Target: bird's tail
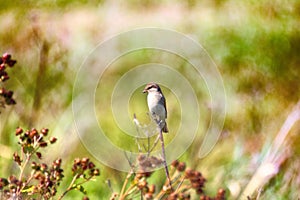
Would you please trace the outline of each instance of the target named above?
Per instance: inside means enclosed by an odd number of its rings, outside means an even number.
[[[163,132],[168,133],[169,132],[166,121],[164,124],[164,127],[162,129]]]

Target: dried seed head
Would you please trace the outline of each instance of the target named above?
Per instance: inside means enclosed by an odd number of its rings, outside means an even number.
[[[154,194],[155,192],[155,185],[153,184],[149,186],[149,193],[150,193]]]
[[[91,169],[95,168],[95,164],[93,162],[89,162],[88,164],[88,168]]]
[[[152,200],[153,198],[153,194],[151,193],[146,193],[144,196],[145,200]]]
[[[171,188],[170,185],[164,185],[162,189],[162,191],[164,191],[166,193],[170,193],[171,192]]]
[[[12,98],[13,95],[13,91],[10,90],[9,92],[8,90],[4,96],[7,98]]]
[[[16,135],[19,135],[23,133],[23,129],[19,127],[16,129]]]
[[[196,191],[196,192],[198,195],[203,194],[203,190],[200,188],[199,187]]]
[[[180,162],[177,167],[176,169],[181,172],[183,172],[185,170],[186,166],[187,165],[183,162]]]
[[[42,148],[47,146],[47,142],[43,141],[41,141],[40,143],[39,141],[39,146],[42,147]]]
[[[2,59],[4,63],[9,60],[11,59],[11,55],[7,53],[5,53],[2,55]]]
[[[5,70],[5,68],[6,68],[4,63],[1,63],[0,66],[0,71]]]
[[[194,176],[199,177],[203,176],[202,175],[200,172],[195,170],[193,173],[194,173]]]
[[[177,200],[178,198],[178,194],[176,193],[171,193],[168,198],[168,200]]]
[[[43,171],[46,171],[48,167],[47,164],[43,163],[40,165],[40,169]]]
[[[57,138],[53,137],[52,136],[49,140],[51,144],[54,144],[57,140]]]
[[[225,190],[222,188],[221,188],[218,190],[218,194],[223,195],[225,194]]]
[[[75,158],[74,160],[74,164],[79,165],[80,165],[81,161],[80,158]]]
[[[192,177],[194,174],[194,170],[190,168],[187,168],[185,171],[185,177],[188,178]]]
[[[226,193],[224,189],[220,188],[218,191],[216,198],[216,200],[225,200],[225,193]]]
[[[11,175],[8,180],[10,182],[8,183],[15,184],[19,181],[18,180],[15,176]]]
[[[9,79],[9,76],[6,74],[5,74],[0,77],[0,78],[3,82]]]
[[[32,162],[31,164],[31,168],[35,170],[39,170],[39,166],[36,162]]]
[[[54,161],[54,165],[60,166],[62,161],[62,159],[57,159]]]
[[[0,179],[0,190],[4,189],[2,188],[6,186],[7,186],[9,182],[8,181],[7,179],[1,178]]]
[[[36,156],[40,159],[42,158],[42,154],[40,152],[36,152]]]
[[[171,164],[172,166],[176,168],[178,166],[179,162],[178,160],[174,160]]]
[[[9,67],[13,67],[16,63],[18,61],[14,60],[11,59],[7,61],[7,63]]]
[[[22,162],[20,157],[17,152],[14,152],[13,156],[13,160],[19,165],[21,165],[21,161]]]
[[[32,129],[29,133],[28,137],[29,135],[29,138],[33,138],[33,137],[38,135],[38,131],[36,129]]]
[[[94,177],[95,176],[99,176],[100,174],[100,170],[98,169],[94,169],[93,172]]]
[[[81,162],[86,164],[87,163],[89,162],[89,158],[85,158],[87,157],[83,158],[82,158]]]
[[[45,128],[44,127],[41,131],[41,132],[43,136],[47,136],[49,129]]]
[[[137,186],[140,190],[141,189],[147,186],[147,182],[144,180],[139,182],[138,182]]]

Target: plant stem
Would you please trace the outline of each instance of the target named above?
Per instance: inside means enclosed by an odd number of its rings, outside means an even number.
[[[32,154],[25,154],[26,156],[25,162],[23,164],[20,168],[20,172],[19,179],[21,181],[26,167],[28,163],[30,160]],[[18,186],[18,190],[17,195],[18,196],[20,195],[22,190],[26,185],[24,186]]]
[[[28,156],[26,153],[26,158],[24,163],[22,167],[21,168],[19,178],[19,180],[21,180],[23,176],[25,169],[27,165],[30,160],[32,154],[28,154]]]
[[[132,185],[131,185],[128,189],[122,196],[120,194],[120,200],[125,200],[125,196],[126,197],[131,194],[137,189],[136,184]]]
[[[166,175],[171,191],[172,192],[173,190],[171,181],[168,168],[166,160],[165,150],[164,143],[164,142],[162,130],[160,127],[159,134],[160,139],[161,143],[162,149],[163,162]]]
[[[64,191],[64,193],[57,199],[60,200],[70,191],[74,188],[73,186],[76,180],[77,178],[78,180],[78,175],[80,174],[75,174],[75,175],[72,180],[70,184],[69,183],[69,187]]]
[[[176,189],[175,192],[178,192],[184,181],[186,177],[184,175],[180,180],[179,184],[178,184]]]
[[[125,192],[125,189],[130,177],[131,177],[132,173],[133,173],[132,170],[127,174],[127,175],[121,190],[120,195],[120,200],[124,199],[128,194],[130,189],[131,190],[134,186],[135,188],[135,184],[132,186],[128,188],[127,192]]]

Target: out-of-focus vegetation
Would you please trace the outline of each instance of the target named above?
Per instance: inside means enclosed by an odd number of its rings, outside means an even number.
[[[200,123],[199,135],[193,144],[181,159],[201,171],[208,178],[207,192],[214,194],[219,187],[226,188],[230,200],[241,193],[255,172],[288,115],[300,98],[300,13],[300,2],[295,0],[288,1],[282,0],[241,1],[229,0],[197,1],[173,1],[169,0],[159,1],[94,1],[6,1],[0,0],[0,52],[10,52],[18,61],[17,67],[6,86],[13,90],[17,104],[13,107],[9,107],[1,112],[0,141],[0,174],[7,174],[14,170],[10,155],[16,150],[13,132],[17,126],[29,127],[49,127],[54,136],[59,138],[56,149],[49,154],[50,161],[60,157],[72,160],[76,157],[90,155],[82,145],[76,133],[72,119],[72,92],[75,75],[83,60],[96,45],[108,37],[124,31],[146,26],[173,29],[188,35],[202,44],[217,65],[224,81],[227,98],[227,114],[223,133],[213,151],[204,159],[198,161],[197,154],[198,146],[203,136],[203,126],[210,121],[205,96],[205,86],[199,86],[197,95],[204,121]],[[300,166],[299,151],[299,124],[296,124],[287,137],[281,151],[284,159],[278,163],[279,171],[259,193],[261,199],[299,199],[300,174],[298,170]],[[185,65],[166,60],[156,52],[146,51],[132,54],[121,62],[114,64],[113,70],[106,72],[103,77],[106,83],[102,98],[110,95],[118,78],[132,66],[150,61],[178,65],[178,70],[187,77],[192,76],[186,69]],[[108,198],[111,192],[106,183],[107,178],[111,180],[112,188],[119,190],[126,175],[103,166],[102,175],[96,184],[87,184],[87,190],[91,199]],[[102,126],[111,132],[108,136],[118,145],[128,149],[134,143],[128,138],[110,136],[114,134],[120,135],[111,118],[111,114],[106,105],[101,105],[107,108],[98,112],[100,120],[105,115]],[[178,103],[174,99],[168,106],[170,127],[177,127],[179,115],[177,111]],[[146,109],[144,97],[136,91],[135,95],[141,107],[137,111],[141,113]],[[175,99],[169,91],[165,89],[168,97]],[[177,117],[172,117],[172,109]],[[74,198],[71,192],[67,197]],[[169,134],[167,140],[173,137]],[[133,109],[138,106],[132,105]]]

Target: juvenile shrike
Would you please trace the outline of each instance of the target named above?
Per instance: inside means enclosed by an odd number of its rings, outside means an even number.
[[[148,83],[145,87],[143,91],[143,93],[148,93],[147,98],[147,102],[150,113],[152,117],[156,122],[159,126],[162,131],[166,133],[168,132],[167,124],[165,120],[166,120],[167,116],[166,101],[161,89],[158,84],[154,83]]]

